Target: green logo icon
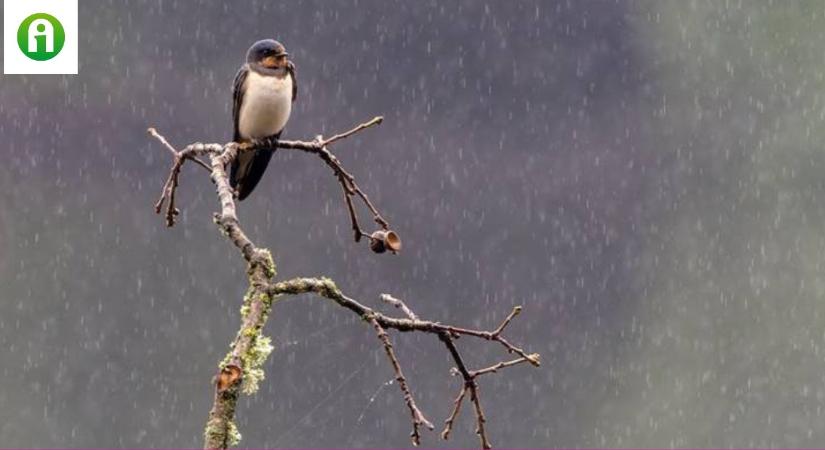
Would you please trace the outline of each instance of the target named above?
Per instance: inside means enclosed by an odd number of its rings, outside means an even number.
[[[37,13],[29,16],[21,23],[18,29],[17,36],[18,45],[24,55],[33,60],[40,61],[44,61],[54,58],[62,49],[65,42],[65,32],[61,23],[54,17],[45,13]]]

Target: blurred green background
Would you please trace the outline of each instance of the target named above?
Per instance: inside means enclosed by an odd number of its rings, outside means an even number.
[[[507,335],[543,356],[543,368],[518,367],[485,378],[481,386],[491,440],[499,447],[820,447],[825,441],[825,394],[823,232],[823,121],[825,117],[825,6],[822,2],[654,1],[505,2],[301,1],[290,2],[100,1],[80,1],[80,73],[76,76],[1,76],[0,87],[0,386],[0,445],[11,447],[198,447],[212,396],[210,380],[238,326],[238,311],[245,286],[243,263],[210,221],[217,204],[212,186],[198,169],[185,168],[178,200],[184,215],[172,230],[151,210],[171,164],[165,150],[146,136],[146,127],[157,126],[175,145],[231,138],[231,81],[250,43],[269,36],[284,41],[299,69],[300,97],[285,135],[292,139],[337,132],[380,113],[385,123],[337,146],[335,152],[405,240],[400,256],[375,255],[353,242],[336,180],[316,157],[282,151],[275,155],[262,184],[240,207],[241,220],[256,243],[272,248],[281,277],[327,275],[353,297],[375,306],[382,291],[404,298],[421,316],[466,326],[492,328],[516,304],[526,308]],[[409,417],[374,333],[352,314],[309,295],[278,303],[266,330],[276,344],[259,394],[241,401],[238,420],[245,447],[408,447]],[[449,376],[450,360],[430,336],[394,335],[395,346],[421,407],[436,424],[447,417],[459,380]],[[424,446],[477,446],[471,416],[466,409],[450,442],[427,434]],[[473,365],[479,367],[506,357],[496,346],[460,341]]]

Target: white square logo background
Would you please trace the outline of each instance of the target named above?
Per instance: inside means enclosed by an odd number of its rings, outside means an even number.
[[[3,31],[4,35],[3,48],[3,74],[78,74],[78,0],[3,0]],[[46,13],[52,15],[60,21],[65,31],[65,43],[61,51],[52,59],[45,61],[36,61],[29,58],[18,48],[17,37],[17,31],[19,26],[25,18],[34,13]]]

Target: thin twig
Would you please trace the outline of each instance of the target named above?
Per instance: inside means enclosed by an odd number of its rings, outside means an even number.
[[[178,157],[178,151],[173,147],[169,143],[164,136],[160,135],[154,127],[151,127],[146,130],[149,134],[159,140],[164,147],[171,152],[173,156]]]
[[[363,123],[348,131],[343,133],[337,134],[325,140],[320,141],[324,147],[329,145],[339,140],[343,139],[352,135],[364,129],[368,128],[372,126],[381,124],[383,121],[383,116],[376,116],[371,120],[365,123]]]
[[[342,181],[341,185],[344,196],[345,201],[349,214],[355,242],[359,242],[362,236],[368,236],[361,229],[358,220],[352,201],[351,195],[348,190],[345,184]]]
[[[311,151],[317,154],[334,172],[348,197],[356,195],[361,198],[367,208],[372,212],[374,221],[386,231],[390,225],[380,214],[364,192],[360,189],[352,175],[346,171],[338,159],[324,146],[319,149]],[[353,227],[357,228],[356,237],[356,243],[360,238],[360,236],[365,235],[358,225],[357,220],[353,221]],[[355,129],[364,129],[365,127]]]
[[[412,442],[416,446],[420,445],[420,426],[423,425],[431,430],[435,429],[433,425],[423,414],[417,406],[407,381],[403,373],[388,335],[383,327],[373,317],[370,321],[375,329],[379,338],[382,342],[387,355],[396,374],[396,379],[403,394],[404,399],[411,413],[413,425],[413,430],[411,433]]]
[[[472,378],[489,373],[496,373],[498,370],[525,362],[530,361],[526,358],[523,357],[508,361],[500,362],[492,366],[482,369],[477,370],[470,372]],[[539,355],[534,353],[532,356],[538,360]]]
[[[175,217],[179,214],[179,210],[175,207],[175,195],[179,182],[179,176],[181,168],[185,159],[176,153],[174,160],[169,176],[165,184],[160,197],[155,205],[155,212],[159,214],[166,199],[168,199],[166,217],[166,226],[171,227],[175,224]]]
[[[418,316],[401,300],[396,298],[389,294],[384,293],[380,295],[380,299],[386,303],[390,304],[401,310],[409,319],[414,320],[419,320]]]
[[[492,446],[487,435],[485,425],[487,421],[480,403],[477,383],[472,379],[468,384],[468,389],[470,392],[471,401],[474,407],[476,415],[476,422],[477,424],[476,433],[479,437],[483,449],[491,449]]]
[[[448,440],[453,427],[455,421],[459,413],[461,408],[462,402],[466,394],[467,390],[466,386],[462,385],[462,387],[456,399],[454,400],[453,409],[451,413],[445,421],[445,427],[441,434],[441,438],[444,440]]]
[[[512,311],[504,320],[497,329],[493,332],[493,336],[497,336],[501,334],[506,327],[512,320],[515,317],[522,311],[522,306],[515,306]]]
[[[154,207],[157,214],[161,212],[164,203],[168,198],[168,205],[165,218],[168,227],[174,226],[176,216],[180,213],[175,204],[175,196],[179,182],[179,175],[183,165],[186,160],[191,160],[193,161],[211,173],[211,168],[202,161],[188,151],[189,147],[181,152],[176,151],[163,136],[159,134],[155,128],[148,128],[148,133],[160,141],[173,155],[173,164],[160,196]]]
[[[353,176],[345,170],[340,162],[326,147],[365,129],[382,123],[384,117],[378,116],[369,121],[361,124],[346,132],[335,135],[329,139],[325,139],[320,135],[312,142],[292,141],[278,141],[278,148],[296,149],[316,154],[334,171],[344,191],[347,204],[349,210],[354,233],[354,239],[357,243],[362,236],[368,236],[361,229],[352,207],[351,196],[356,195],[361,199],[373,215],[374,221],[385,230],[389,230],[389,224],[382,216],[366,194],[358,186]]]
[[[147,129],[148,133],[157,139],[175,156],[179,156],[179,152],[166,140],[164,136],[160,135],[155,128],[151,127]],[[196,157],[193,156],[188,158],[209,172],[211,172],[209,165],[204,162]]]

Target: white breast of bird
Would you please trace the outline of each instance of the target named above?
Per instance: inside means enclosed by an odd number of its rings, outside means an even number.
[[[282,76],[263,76],[251,70],[247,77],[243,102],[239,114],[239,132],[242,137],[248,139],[261,139],[280,132],[285,126],[290,116],[292,104],[292,79],[287,73]]]

